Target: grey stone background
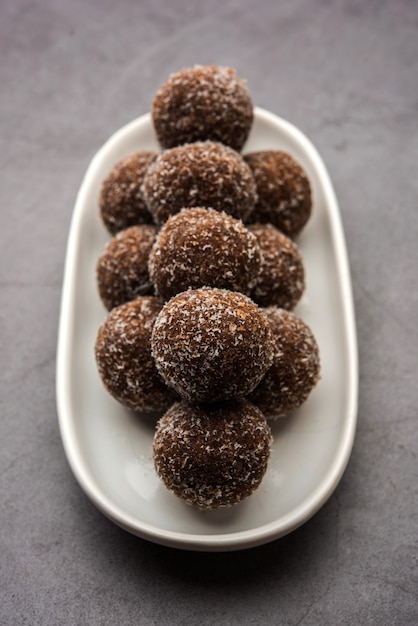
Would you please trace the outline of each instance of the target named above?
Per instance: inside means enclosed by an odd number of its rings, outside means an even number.
[[[5,625],[116,624],[280,624],[292,626],[369,624],[409,626],[418,624],[418,464],[417,383],[418,95],[418,3],[411,1],[207,0],[203,3],[188,1],[0,0],[0,286],[1,290],[0,497],[0,623]],[[56,341],[66,240],[76,193],[90,158],[113,131],[149,109],[153,93],[170,72],[198,63],[230,64],[247,80],[255,102],[298,125],[318,148],[332,176],[341,210],[351,265],[359,344],[360,372],[358,429],[351,460],[337,491],[315,517],[289,536],[254,550],[222,554],[187,553],[154,545],[125,533],[103,517],[85,497],[68,468],[59,436],[54,393]]]

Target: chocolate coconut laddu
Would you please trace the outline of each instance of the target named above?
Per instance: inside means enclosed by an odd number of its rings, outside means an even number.
[[[157,473],[168,489],[188,504],[192,504],[203,510],[231,506],[251,495],[259,486],[266,472],[272,440],[270,429],[261,411],[245,400],[235,400],[225,403],[201,407],[191,405],[184,401],[174,404],[158,422],[153,444],[153,452],[154,462]]]
[[[197,208],[188,208],[169,218],[160,231],[149,258],[149,273],[159,295],[166,299],[190,288],[197,288],[205,286],[215,287],[248,293],[255,284],[260,271],[261,258],[257,237],[246,228],[241,221],[237,220],[226,214],[211,209]]]
[[[157,234],[157,227],[152,225],[133,226],[122,231],[109,241],[99,259],[96,268],[97,282],[100,296],[105,306],[108,310],[134,299],[140,295],[152,294],[154,289],[149,275],[148,266],[149,256]]]
[[[153,224],[153,219],[149,212],[142,195],[141,188],[145,174],[149,166],[158,155],[155,151],[143,150],[128,156],[117,162],[103,182],[100,194],[99,203],[101,218],[108,231],[113,235],[131,226],[141,224]]]
[[[305,402],[320,378],[320,358],[318,345],[312,331],[307,324],[293,313],[276,307],[272,307],[264,310],[265,315],[270,325],[275,345],[273,363],[259,384],[247,398],[259,407],[267,418],[273,418],[282,417],[301,406]]]
[[[254,224],[247,227],[256,237],[260,248],[262,260],[260,271],[255,284],[250,293],[250,297],[262,307],[275,306],[289,310],[293,310],[301,298],[305,288],[305,274],[302,256],[295,242],[270,224]]]
[[[180,293],[165,304],[157,317],[152,331],[151,346],[157,369],[167,385],[175,389],[181,397],[195,403],[207,403],[243,397],[251,392],[260,381],[273,362],[273,341],[269,323],[262,311],[251,299],[241,293],[215,288],[201,288]]]
[[[167,387],[157,371],[152,357],[150,344],[152,328],[162,305],[161,301],[153,296],[142,296],[132,301],[115,308],[111,311],[98,332],[95,347],[96,362],[101,379],[108,392],[121,404],[131,409],[145,412],[166,410],[178,398],[177,394]]]
[[[254,209],[250,217],[250,222],[270,223],[275,226],[290,238],[296,237],[302,230],[309,219],[312,209],[312,199],[310,182],[305,172],[299,163],[290,155],[285,152],[276,150],[265,150],[246,154],[244,158],[251,170],[255,179],[258,198]]]
[[[162,147],[167,148],[208,139],[228,145],[238,151],[242,149],[250,131],[253,120],[253,105],[245,82],[239,77],[233,68],[214,65],[206,65],[184,69],[172,75],[161,85],[152,103],[152,118],[158,139]]]
[[[146,203],[157,224],[162,224],[172,215],[187,207],[206,207],[225,212],[238,219],[246,220],[253,209],[257,198],[254,178],[250,168],[238,152],[218,142],[204,141],[184,145],[164,151],[150,166],[146,172],[141,190]]]

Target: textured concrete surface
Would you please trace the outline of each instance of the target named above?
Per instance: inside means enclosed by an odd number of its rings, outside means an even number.
[[[418,422],[417,250],[418,230],[418,5],[414,2],[271,0],[208,0],[204,3],[121,0],[117,1],[3,0],[0,5],[0,287],[1,291],[0,492],[0,623],[5,625],[112,624],[239,624],[332,625],[369,624],[409,626],[418,624]],[[340,204],[351,265],[359,341],[360,385],[357,435],[350,463],[336,492],[316,516],[296,532],[269,545],[246,552],[219,554],[186,553],[153,545],[125,533],[104,518],[85,497],[69,470],[59,437],[54,396],[56,338],[66,241],[75,195],[90,157],[115,129],[149,109],[152,94],[168,73],[200,61],[233,65],[247,80],[256,103],[296,123],[317,145],[330,171]]]

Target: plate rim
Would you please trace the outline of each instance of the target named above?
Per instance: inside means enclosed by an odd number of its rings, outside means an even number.
[[[348,256],[340,211],[331,180],[322,158],[313,144],[301,130],[288,121],[260,107],[254,107],[254,117],[272,124],[302,147],[317,170],[326,199],[333,247],[336,252],[337,274],[340,280],[339,286],[344,304],[342,311],[346,345],[349,382],[343,433],[339,445],[340,450],[319,486],[312,495],[286,515],[277,520],[250,530],[216,534],[197,534],[159,529],[124,512],[110,500],[92,480],[77,450],[78,444],[69,409],[70,379],[66,356],[68,352],[72,337],[74,310],[70,305],[73,301],[77,260],[76,255],[84,203],[83,198],[106,152],[118,141],[138,127],[150,124],[151,114],[147,113],[131,121],[112,134],[92,158],[86,170],[77,194],[68,236],[62,287],[58,334],[56,368],[56,397],[59,429],[66,457],[72,471],[82,490],[102,513],[121,528],[139,537],[168,547],[199,551],[228,551],[246,549],[264,544],[289,534],[306,522],[322,507],[332,494],[340,481],[349,461],[356,431],[358,400],[358,356],[354,304]]]

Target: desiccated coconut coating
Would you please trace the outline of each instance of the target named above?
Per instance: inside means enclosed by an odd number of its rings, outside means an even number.
[[[125,157],[117,163],[105,179],[102,184],[99,202],[101,217],[107,229],[112,235],[133,225],[153,223],[153,219],[147,208],[140,190],[144,176],[149,166],[157,156],[157,152],[143,150]]]
[[[255,285],[249,296],[262,307],[277,306],[289,310],[293,309],[299,301],[305,288],[305,274],[302,256],[297,246],[293,241],[270,224],[255,224],[248,227],[251,232],[257,237],[262,256],[261,269]]]
[[[164,305],[156,320],[152,334],[152,351],[157,368],[167,384],[175,389],[181,397],[196,403],[212,402],[245,396],[256,386],[272,363],[273,355],[272,337],[268,321],[260,308],[243,294],[221,289],[201,288],[180,293]]]
[[[305,172],[292,156],[282,151],[266,150],[246,154],[244,158],[251,169],[255,178],[258,198],[255,208],[250,217],[252,222],[271,223],[288,236],[292,238],[299,234],[307,222],[311,214],[312,206],[311,189],[309,181]]]
[[[163,147],[168,148],[187,143],[209,139],[221,142],[240,151],[247,138],[253,122],[253,105],[245,81],[241,80],[232,68],[213,65],[197,66],[183,70],[170,76],[159,89],[152,103],[152,118],[159,142]]]
[[[157,227],[150,225],[142,225],[140,226],[133,226],[117,234],[106,246],[98,261],[96,269],[97,282],[100,296],[104,304],[108,310],[134,299],[140,295],[146,295],[153,292],[153,285],[148,272],[148,263],[149,255],[157,234]]]
[[[240,400],[210,407],[197,407],[184,402],[174,404],[158,422],[153,444],[154,463],[157,473],[168,489],[187,503],[194,505],[201,509],[211,509],[233,505],[252,494],[259,486],[267,468],[272,440],[270,429],[262,413],[253,404]]]
[[[223,288],[248,293],[258,277],[260,269],[260,252],[256,237],[240,221],[226,214],[211,209],[197,208],[190,208],[170,217],[160,231],[149,258],[149,273],[159,295],[167,299],[189,288],[197,288],[206,286]]]
[[[256,196],[255,183],[250,168],[239,154],[227,146],[211,141],[205,141],[181,146],[164,151],[152,164],[145,175],[142,190],[146,203],[156,222],[162,224],[171,215],[178,213],[182,208],[193,207],[206,207],[225,212],[239,219],[246,219],[254,207]]]
[[[131,409],[143,411],[158,411],[167,409],[178,397],[173,391],[166,386],[157,371],[151,353],[150,341],[152,328],[156,317],[161,309],[162,303],[158,298],[151,296],[144,296],[113,309],[99,330],[95,346],[95,355],[99,373],[103,383],[109,393],[121,404]]]
[[[248,397],[249,400],[259,407],[267,418],[281,417],[301,406],[306,400],[319,379],[320,367],[319,349],[311,329],[299,318],[289,311],[272,307],[265,310],[265,314],[270,324],[274,339],[275,347],[274,360],[272,365],[260,383]]]

